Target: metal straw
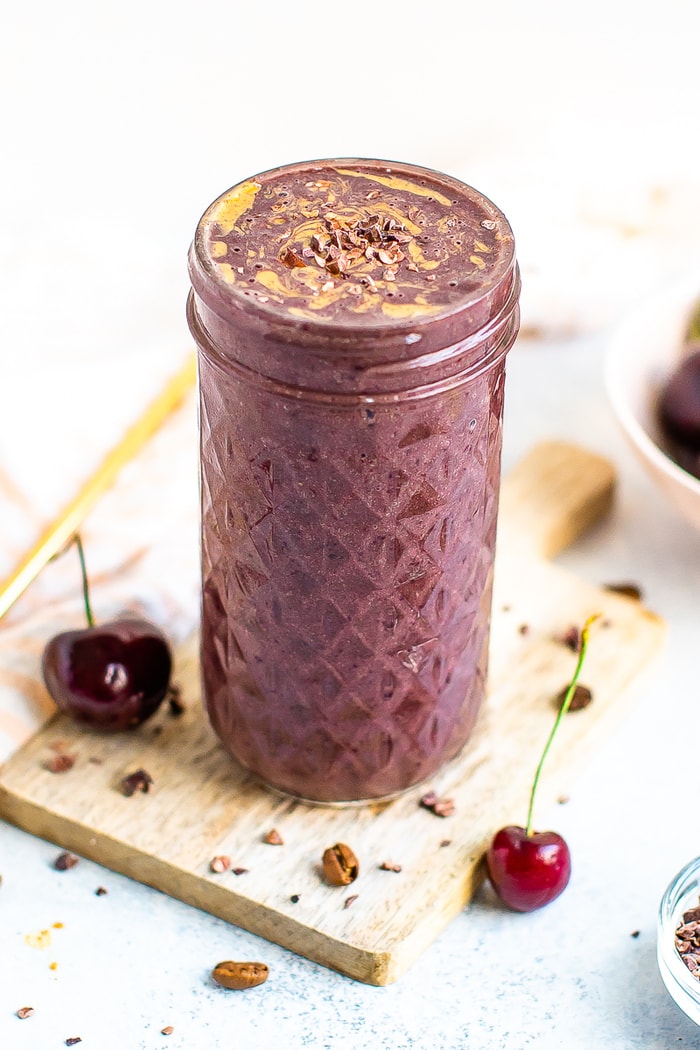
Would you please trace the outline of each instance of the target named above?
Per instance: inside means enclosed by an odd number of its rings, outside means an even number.
[[[164,388],[148,406],[143,414],[126,432],[116,446],[111,449],[97,469],[48,528],[11,574],[0,586],[0,617],[1,619],[50,559],[68,543],[98,499],[113,483],[122,467],[129,462],[181,403],[196,381],[196,358],[192,353],[177,373],[169,380]]]

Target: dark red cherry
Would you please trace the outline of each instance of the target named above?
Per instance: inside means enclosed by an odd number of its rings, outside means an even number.
[[[118,731],[136,727],[150,717],[157,709],[166,695],[170,682],[172,659],[170,648],[163,634],[155,625],[140,619],[123,619],[57,635],[48,642],[43,654],[43,674],[47,689],[60,710],[89,725],[107,731]]]
[[[690,451],[700,452],[700,348],[683,360],[672,374],[662,391],[659,404],[659,410],[661,422],[667,435]]]
[[[503,828],[496,833],[487,852],[487,865],[490,880],[496,892],[506,905],[517,911],[529,912],[545,906],[561,894],[568,884],[571,873],[571,861],[569,849],[564,839],[557,833],[552,831],[527,833],[526,828],[511,825]]]

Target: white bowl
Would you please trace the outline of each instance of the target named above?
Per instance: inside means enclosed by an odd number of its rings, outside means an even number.
[[[676,464],[664,448],[665,443],[657,417],[656,408],[661,388],[683,355],[683,338],[693,304],[700,296],[700,272],[648,301],[623,323],[614,335],[607,356],[605,368],[605,383],[609,400],[622,428],[639,458],[657,484],[684,516],[700,530],[700,481]]]

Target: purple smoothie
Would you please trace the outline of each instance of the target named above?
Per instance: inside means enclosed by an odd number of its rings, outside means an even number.
[[[191,250],[188,319],[199,348],[202,518],[202,668],[206,707],[214,729],[234,757],[269,786],[305,799],[329,803],[389,797],[427,779],[466,744],[484,695],[499,481],[505,355],[517,333],[519,284],[511,229],[501,212],[477,191],[442,174],[408,165],[348,160],[294,165],[260,175],[226,192],[204,213]]]

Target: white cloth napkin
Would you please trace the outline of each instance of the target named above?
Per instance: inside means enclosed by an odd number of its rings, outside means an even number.
[[[95,621],[104,622],[127,610],[145,616],[160,625],[175,644],[197,625],[199,615],[197,449],[195,399],[194,392],[132,461],[124,467],[116,483],[88,516],[81,531],[91,585],[91,600]],[[47,565],[0,623],[0,762],[55,711],[41,677],[41,656],[45,643],[53,634],[85,625],[79,563],[76,549],[72,546]],[[5,486],[0,493],[0,521],[12,523],[14,531],[4,534],[2,556],[6,566],[45,522],[20,486]],[[56,486],[56,499],[72,494]]]

